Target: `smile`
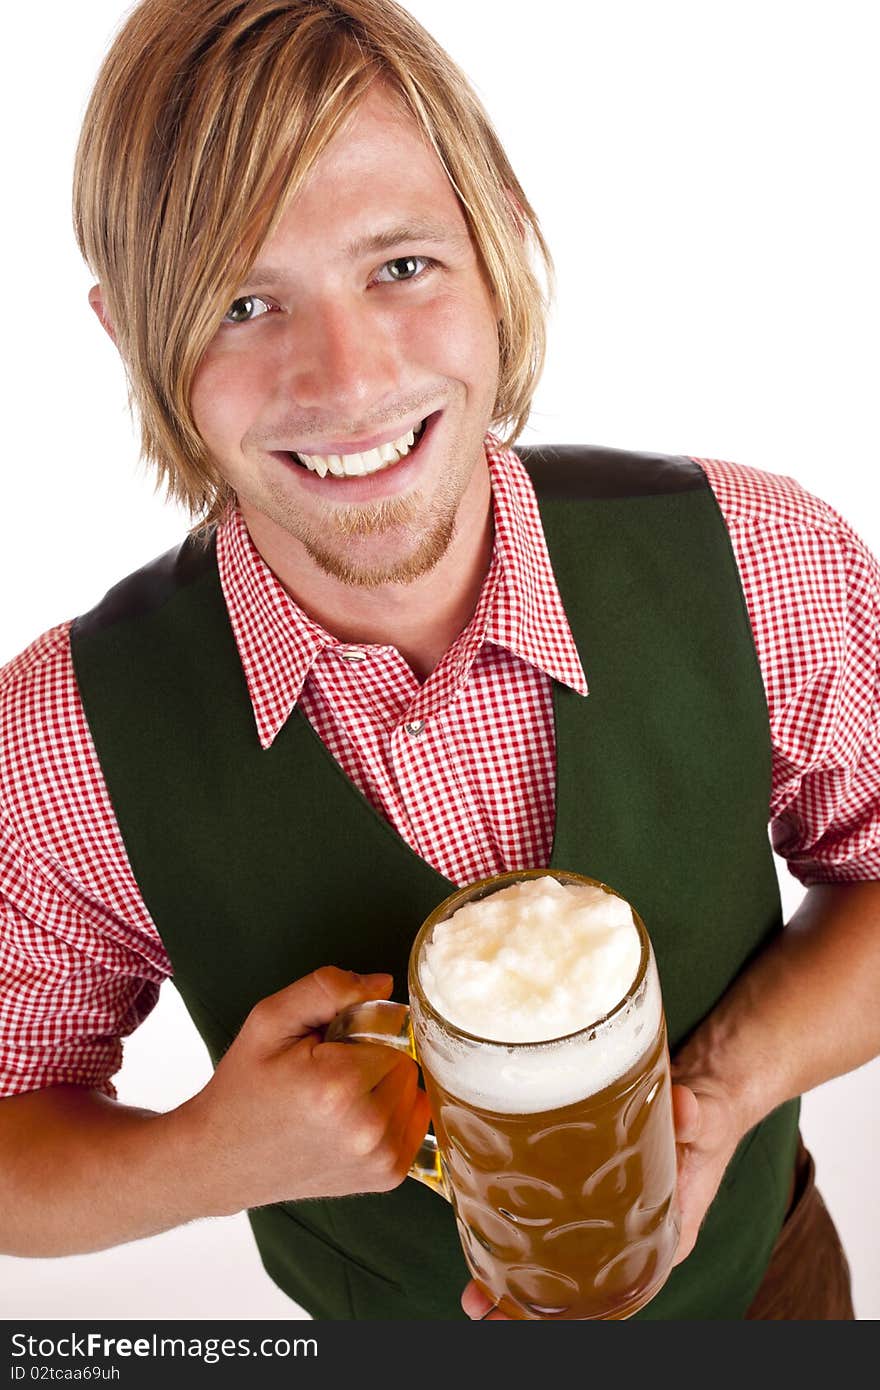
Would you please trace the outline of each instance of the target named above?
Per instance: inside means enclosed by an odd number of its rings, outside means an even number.
[[[313,455],[291,453],[291,457],[322,478],[329,472],[336,477],[361,477],[370,475],[388,468],[406,456],[417,445],[425,426],[424,419],[416,428],[410,430],[400,438],[364,452],[351,454]]]

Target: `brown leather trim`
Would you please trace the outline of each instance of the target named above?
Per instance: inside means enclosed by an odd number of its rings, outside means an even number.
[[[140,617],[163,606],[179,589],[193,583],[209,568],[215,564],[216,534],[212,531],[203,539],[190,538],[117,583],[92,610],[74,620],[72,636],[85,636],[123,621]]]
[[[708,481],[702,468],[690,458],[596,446],[557,445],[517,446],[516,452],[529,472],[539,498],[549,500],[574,500],[580,498],[618,498],[659,495],[708,489]]]

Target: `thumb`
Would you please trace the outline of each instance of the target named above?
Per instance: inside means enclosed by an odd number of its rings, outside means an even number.
[[[681,1083],[673,1083],[671,1091],[676,1144],[693,1143],[699,1135],[702,1125],[702,1116],[699,1102],[695,1093],[689,1086]]]
[[[301,1037],[328,1024],[341,1010],[351,1004],[378,998],[387,999],[393,986],[393,977],[385,972],[362,975],[330,966],[324,966],[263,1000],[259,1006],[266,1028],[276,1039]]]

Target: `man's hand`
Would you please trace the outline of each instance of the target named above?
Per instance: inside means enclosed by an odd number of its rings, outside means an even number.
[[[326,966],[256,1004],[204,1090],[175,1109],[161,1114],[126,1106],[84,1086],[61,1084],[0,1100],[0,1251],[30,1258],[85,1253],[151,1235],[202,1217],[228,1214],[275,1201],[390,1189],[402,1181],[426,1130],[429,1117],[427,1098],[417,1085],[417,1068],[409,1057],[386,1046],[322,1042],[324,1026],[346,1005],[390,994],[390,975],[359,976]]]
[[[700,1228],[742,1134],[734,1117],[736,1113],[730,1097],[707,1082],[692,1080],[691,1084],[673,1083],[672,1098],[678,1166],[677,1194],[681,1224],[678,1249],[673,1263],[678,1264],[690,1254],[695,1244]]]
[[[740,1136],[736,1128],[735,1111],[729,1096],[712,1087],[710,1083],[692,1079],[692,1084],[672,1084],[672,1099],[678,1167],[677,1195],[681,1222],[679,1243],[673,1265],[682,1262],[693,1249],[702,1222],[715,1195]],[[465,1288],[461,1301],[465,1313],[474,1320],[507,1320],[472,1280]]]
[[[363,977],[327,966],[257,1003],[203,1091],[181,1108],[205,1173],[211,1206],[218,1215],[279,1201],[388,1190],[401,1183],[425,1134],[430,1119],[427,1097],[418,1087],[417,1065],[403,1053],[382,1045],[322,1042],[323,1028],[347,1005],[391,994],[392,978],[384,974]]]

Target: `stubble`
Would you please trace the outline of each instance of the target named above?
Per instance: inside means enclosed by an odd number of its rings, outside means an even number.
[[[300,541],[309,555],[324,573],[351,587],[375,588],[388,584],[413,582],[434,568],[446,552],[455,532],[457,512],[466,486],[457,472],[444,479],[430,504],[417,492],[376,502],[327,508],[322,524],[304,524],[303,517],[291,513],[289,499],[278,493],[275,519]],[[384,560],[358,555],[360,541],[380,540],[383,536],[394,542],[394,557]]]

